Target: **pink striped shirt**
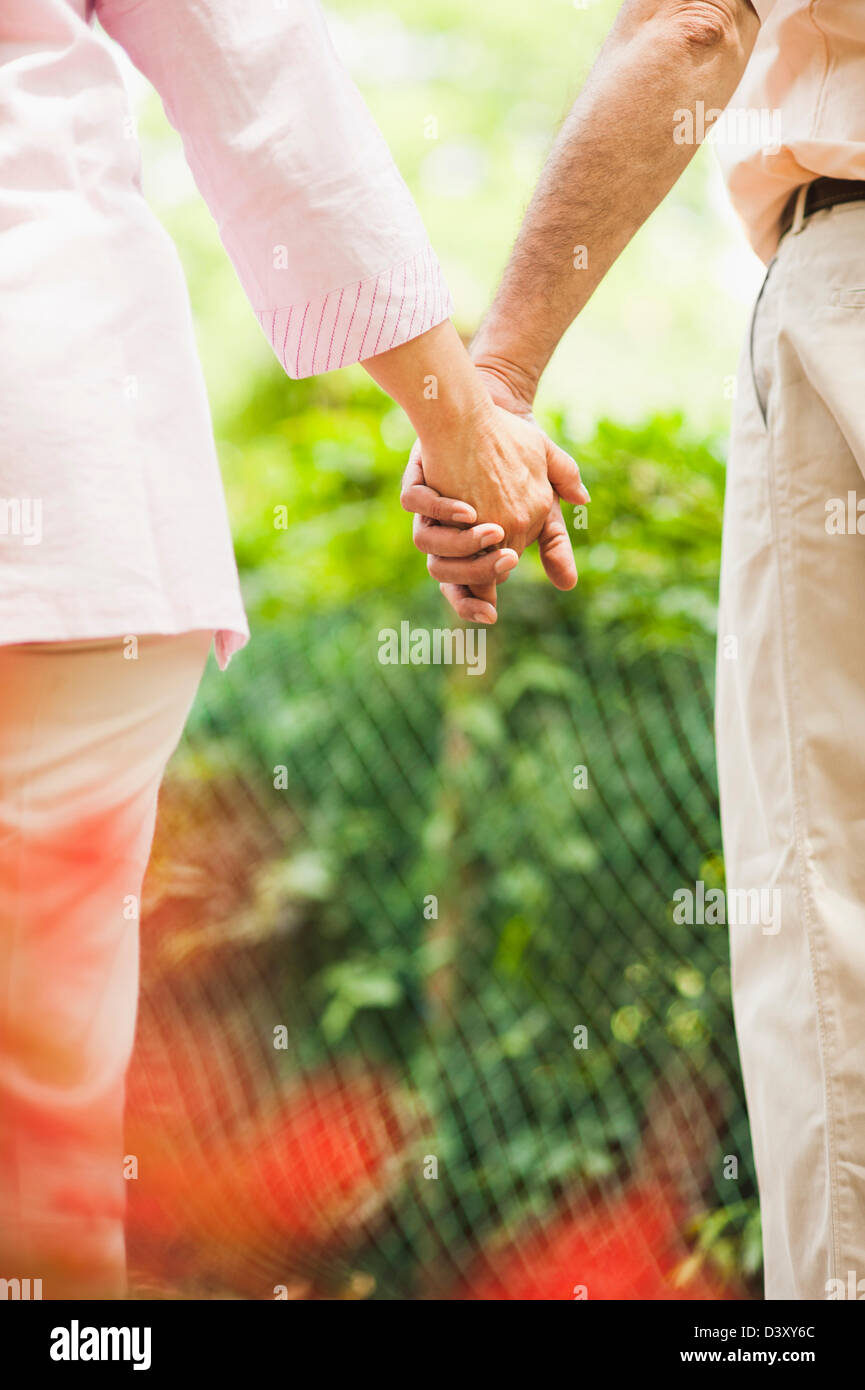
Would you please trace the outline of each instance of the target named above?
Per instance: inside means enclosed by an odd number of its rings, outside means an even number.
[[[315,0],[1,0],[0,22],[0,644],[213,628],[221,667],[248,637],[203,381],[195,350],[188,296],[175,249],[142,197],[124,83],[113,56],[91,27],[94,15],[158,90],[256,315],[286,373],[300,378],[362,360],[419,335],[450,315],[450,297],[413,201],[359,94],[336,56]]]

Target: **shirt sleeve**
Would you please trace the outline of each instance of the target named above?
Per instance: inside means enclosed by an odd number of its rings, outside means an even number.
[[[299,378],[368,358],[420,335],[449,316],[452,304],[441,270],[409,192],[372,117],[335,52],[318,0],[100,0],[95,10],[105,31],[118,41],[162,97],[167,116],[180,133],[193,175],[217,222],[220,235],[261,324],[287,374]]]

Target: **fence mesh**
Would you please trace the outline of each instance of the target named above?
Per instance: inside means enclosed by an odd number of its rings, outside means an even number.
[[[624,627],[593,628],[532,584],[512,587],[508,620],[488,635],[484,674],[455,665],[381,664],[381,630],[441,625],[443,611],[420,596],[407,614],[380,598],[261,631],[225,675],[210,671],[165,788],[143,919],[143,999],[129,1093],[129,1151],[139,1164],[130,1186],[130,1251],[137,1287],[148,1296],[403,1298],[701,1298],[753,1296],[759,1267],[759,1234],[749,1141],[732,1029],[726,928],[674,921],[673,894],[684,886],[723,886],[712,736],[712,641],[706,636],[660,651]]]

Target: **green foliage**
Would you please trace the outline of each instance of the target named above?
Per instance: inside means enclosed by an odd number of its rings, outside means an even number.
[[[754,1210],[748,1141],[731,1030],[726,936],[721,929],[676,926],[671,915],[675,889],[722,874],[711,739],[712,609],[717,574],[723,468],[710,446],[689,439],[680,418],[657,419],[634,431],[605,422],[586,442],[564,441],[580,458],[593,492],[587,529],[573,531],[582,581],[575,593],[556,595],[530,558],[503,591],[500,623],[487,634],[487,674],[440,666],[381,665],[378,636],[383,628],[448,626],[449,617],[435,586],[423,581],[396,494],[403,453],[390,443],[391,409],[371,388],[334,393],[330,382],[296,386],[290,419],[266,379],[235,427],[236,448],[257,451],[258,505],[241,518],[240,550],[254,621],[254,642],[223,677],[210,676],[190,732],[210,740],[275,819],[288,806],[296,831],[280,875],[263,862],[260,934],[286,932],[284,1003],[294,1034],[289,1070],[353,1056],[391,1068],[412,1098],[424,1128],[387,1222],[361,1257],[383,1290],[416,1288],[463,1273],[467,1251],[626,1171],[638,1156],[652,1084],[679,1055],[724,1098],[727,1118],[716,1152],[701,1156],[704,1200],[718,1220],[703,1227],[698,1257],[753,1267],[753,1226],[734,1213]],[[347,477],[317,464],[333,441],[348,457]],[[721,1153],[739,1154],[743,1178],[735,1185],[721,1180]],[[270,505],[293,497],[287,530],[273,531]],[[439,1181],[420,1177],[424,1154],[439,1157]],[[288,790],[274,790],[272,772],[288,767]],[[439,900],[436,920],[423,915],[430,894]],[[588,1047],[573,1047],[578,1026],[588,1028]],[[588,786],[574,788],[576,767],[586,766]],[[280,403],[276,418],[263,425],[268,401]]]

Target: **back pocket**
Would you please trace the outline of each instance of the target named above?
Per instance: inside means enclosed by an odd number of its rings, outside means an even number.
[[[865,308],[865,288],[836,289],[831,296],[831,305],[839,307]]]

